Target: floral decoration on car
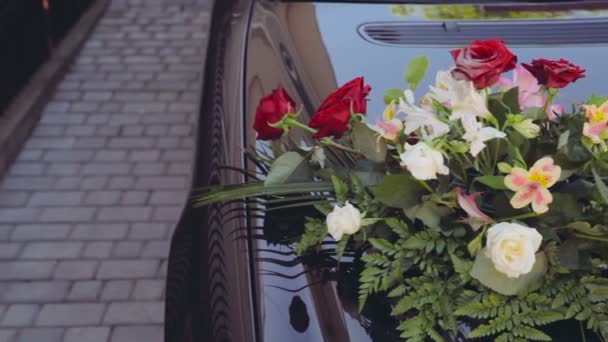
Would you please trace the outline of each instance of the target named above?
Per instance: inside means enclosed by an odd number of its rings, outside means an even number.
[[[404,341],[442,341],[460,336],[468,339],[488,337],[495,341],[551,341],[551,322],[579,320],[583,342],[586,330],[608,340],[608,210],[608,98],[593,94],[581,103],[558,102],[560,90],[585,77],[585,70],[568,60],[537,59],[519,65],[517,56],[500,40],[475,40],[466,47],[450,51],[455,66],[438,72],[430,89],[418,89],[430,62],[424,55],[411,60],[404,75],[408,88],[387,90],[384,94],[386,108],[377,122],[366,121],[367,97],[372,88],[360,76],[348,82],[328,96],[314,113],[307,113],[280,87],[261,100],[255,116],[257,139],[270,141],[247,153],[257,167],[246,171],[250,178],[249,182],[212,188],[196,200],[199,205],[245,198],[256,198],[255,205],[268,209],[315,207],[318,214],[306,218],[305,229],[291,245],[299,256],[317,252],[328,242],[337,267],[347,252],[362,264],[359,276],[359,310],[364,314],[369,296],[381,296],[389,301]],[[289,133],[301,129],[298,142]]]

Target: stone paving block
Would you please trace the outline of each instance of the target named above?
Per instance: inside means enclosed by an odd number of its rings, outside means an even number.
[[[16,258],[23,245],[24,244],[18,243],[0,243],[0,260],[7,259],[12,259]]]
[[[80,163],[76,162],[71,163],[65,162],[58,163],[50,163],[45,173],[49,175],[64,176],[73,176],[78,174],[82,167]]]
[[[122,280],[111,280],[106,283],[101,294],[101,299],[107,301],[125,300],[130,297],[133,286],[132,281]]]
[[[86,224],[78,224],[74,229],[71,235],[71,239],[84,240],[118,240],[122,239],[127,235],[128,225],[124,223],[88,223]]]
[[[165,285],[165,281],[161,279],[144,279],[142,280],[137,280],[132,296],[136,300],[159,300],[163,298]]]
[[[63,150],[61,151],[57,150],[55,151],[47,151],[45,154],[43,159],[47,161],[71,161],[75,162],[80,161],[87,161],[91,159],[94,155],[94,151],[90,150]]]
[[[130,207],[105,207],[100,209],[97,217],[99,221],[106,222],[108,221],[117,222],[141,221],[149,219],[152,212],[152,208],[148,207],[137,207],[134,206]]]
[[[182,191],[154,191],[150,198],[150,203],[156,205],[160,205],[171,204],[180,205],[184,204],[186,198],[186,194]]]
[[[140,177],[137,182],[135,186],[136,189],[155,190],[160,190],[167,189],[172,190],[185,189],[188,181],[184,177],[166,176],[154,176],[152,177]]]
[[[44,305],[38,316],[36,323],[39,326],[83,326],[99,324],[105,311],[105,304],[97,303],[70,303],[68,304],[48,304]]]
[[[50,207],[73,206],[78,205],[82,200],[84,193],[80,192],[67,191],[63,191],[59,192],[55,191],[56,192],[37,192],[33,193],[28,203],[28,206],[33,207]]]
[[[161,323],[163,322],[164,308],[164,302],[160,301],[155,302],[114,302],[110,304],[104,318],[104,324],[118,324],[122,325],[127,324],[148,324]]]
[[[25,205],[28,199],[30,194],[28,192],[20,191],[5,191],[0,193],[0,207],[20,207]]]
[[[67,297],[67,301],[78,301],[82,302],[84,301],[93,302],[97,301],[101,291],[102,283],[101,281],[78,281],[73,284]]]
[[[10,236],[15,228],[15,226],[13,225],[0,224],[0,241],[8,241]]]
[[[15,339],[17,335],[17,330],[13,329],[0,329],[0,342],[17,342]]]
[[[15,162],[11,167],[9,171],[9,175],[24,176],[35,176],[43,174],[46,167],[46,165],[42,163],[38,162]]]
[[[131,165],[127,163],[87,163],[83,168],[82,173],[85,175],[124,175],[128,174],[131,167]]]
[[[169,224],[161,223],[135,223],[131,228],[129,235],[129,239],[134,240],[145,240],[160,239],[165,238],[168,234],[169,228]]]
[[[108,327],[80,327],[78,328],[72,328],[68,329],[65,335],[63,342],[107,342],[109,338],[111,329]],[[142,340],[140,342],[148,342]],[[136,340],[131,341],[136,342]]]
[[[42,213],[40,216],[40,221],[45,222],[78,222],[87,221],[91,220],[94,216],[96,209],[88,207],[62,207],[60,208],[51,208],[43,209]]]
[[[51,177],[26,177],[10,176],[12,177],[7,177],[3,180],[2,185],[2,190],[42,190],[51,189],[54,187],[56,180]]]
[[[109,257],[113,248],[113,243],[111,242],[99,241],[101,242],[95,242],[87,243],[83,253],[83,257],[87,258],[100,259],[104,259]]]
[[[5,303],[45,303],[62,301],[66,296],[68,292],[70,283],[67,281],[54,280],[56,281],[44,281],[22,282],[11,282],[6,284],[6,288],[0,292],[0,302]]]
[[[158,176],[163,174],[167,168],[167,164],[163,162],[139,162],[135,164],[135,165],[132,171],[133,174],[137,176]]]
[[[149,192],[147,191],[124,191],[122,195],[121,204],[128,205],[141,205],[146,204],[149,196]]]
[[[112,189],[128,190],[134,188],[135,184],[135,177],[129,176],[113,176],[110,180],[109,187],[107,188]]]
[[[89,176],[83,178],[80,184],[80,188],[83,190],[98,190],[104,188],[109,181],[109,177],[107,176]]]
[[[42,223],[40,224],[25,224],[17,225],[15,229],[12,232],[11,239],[15,241],[30,241],[53,240],[58,240],[65,239],[69,234],[71,227],[69,224],[54,224]]]
[[[0,261],[0,280],[33,280],[49,278],[52,273],[55,266],[56,262],[52,261],[25,261],[16,259],[18,260],[6,261]]]
[[[123,327],[119,326],[114,329],[111,337],[110,342],[133,342],[137,341],[154,342],[162,342],[164,334],[162,325],[150,325],[148,326],[129,326]]]
[[[158,260],[149,259],[133,260],[123,259],[125,260],[112,260],[102,261],[101,265],[98,271],[97,278],[100,279],[133,279],[151,277],[155,274],[159,263]]]
[[[58,259],[75,258],[79,256],[84,244],[80,242],[31,242],[26,244],[21,254],[21,258],[30,259]]]
[[[59,262],[54,271],[53,276],[56,279],[76,280],[80,280],[93,279],[97,269],[98,265],[97,261],[79,261],[63,261]]]
[[[41,212],[41,209],[25,208],[0,208],[0,223],[15,223],[30,222],[40,216]]]
[[[129,158],[130,161],[141,162],[152,162],[158,160],[160,156],[160,151],[156,150],[135,150],[130,153]]]
[[[20,331],[17,338],[16,337],[16,342],[62,342],[64,333],[64,329],[60,328],[29,328]]]
[[[143,257],[158,258],[165,258],[168,256],[170,241],[149,241],[144,248],[142,255]]]
[[[176,222],[181,214],[183,210],[183,206],[169,206],[165,207],[159,207],[155,208],[152,218],[153,221],[166,222]]]
[[[0,322],[0,326],[5,327],[23,327],[30,326],[33,321],[38,313],[39,309],[39,306],[34,304],[13,304],[8,308]]]
[[[84,203],[88,205],[108,205],[119,204],[122,193],[119,191],[95,191],[87,194],[86,199],[85,197]]]
[[[190,175],[192,171],[192,163],[190,162],[172,162],[169,166],[167,173],[169,175]]]
[[[82,177],[78,176],[64,176],[66,177],[61,177],[56,180],[55,183],[54,189],[57,190],[78,190],[80,183],[81,185]]]
[[[113,257],[122,258],[134,258],[139,256],[143,248],[143,243],[139,241],[121,241],[116,243],[112,255]]]
[[[40,159],[42,155],[42,151],[40,150],[25,149],[23,150],[22,150],[20,155],[17,157],[17,161],[33,161],[40,160]]]
[[[97,152],[94,158],[94,160],[99,161],[104,161],[113,162],[122,161],[126,159],[127,152],[126,151],[116,150],[102,150]]]

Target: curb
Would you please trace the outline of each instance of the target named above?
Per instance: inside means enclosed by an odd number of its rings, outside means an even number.
[[[62,79],[91,32],[108,7],[110,0],[96,0],[74,25],[70,31],[50,56],[33,75],[27,84],[19,93],[0,118],[0,181],[18,155],[23,145],[29,137],[40,118],[44,107],[52,97],[56,87]]]

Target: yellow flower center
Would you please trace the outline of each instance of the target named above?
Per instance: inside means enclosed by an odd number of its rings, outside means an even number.
[[[541,186],[546,188],[549,182],[549,176],[545,174],[543,174],[539,172],[540,173],[531,173],[528,178],[530,181],[535,182],[540,184]]]
[[[591,113],[590,118],[590,123],[595,124],[597,124],[605,121],[608,120],[608,113],[604,112],[601,108],[596,110],[595,110]]]
[[[505,252],[505,257],[508,261],[512,261],[514,260],[514,256],[521,256],[523,253],[523,247],[521,241],[506,240],[502,242],[501,246],[502,248]]]

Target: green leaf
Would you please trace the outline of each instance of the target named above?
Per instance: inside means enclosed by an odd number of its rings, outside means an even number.
[[[349,189],[347,184],[338,177],[332,174],[331,178],[337,200],[342,203],[346,202]]]
[[[306,159],[296,152],[286,152],[277,158],[272,165],[271,169],[264,183],[265,186],[280,185],[280,184],[300,182],[306,181],[312,179],[313,173]]]
[[[420,196],[426,191],[419,182],[406,175],[388,175],[383,178],[380,184],[372,189],[375,199],[388,206],[398,208],[409,208],[419,203]]]
[[[364,227],[372,225],[376,223],[385,220],[382,218],[363,218],[361,221],[361,226]]]
[[[601,196],[604,201],[605,204],[608,204],[608,188],[605,183],[604,183],[594,167],[591,168],[594,179],[596,187]]]
[[[367,159],[362,159],[352,171],[358,178],[363,185],[367,187],[371,186],[375,186],[379,184],[382,180],[386,174],[386,167],[384,163],[377,163]]]
[[[481,250],[482,246],[483,238],[485,235],[485,230],[484,230],[476,236],[467,246],[469,253],[473,256],[477,255],[480,250]]]
[[[400,98],[404,96],[404,90],[399,88],[393,88],[386,90],[384,94],[384,100],[385,104],[389,104],[390,102],[394,100],[394,101],[398,102]]]
[[[460,274],[468,274],[470,271],[472,266],[472,262],[468,260],[464,260],[454,254],[450,254],[450,255],[454,268],[455,271]]]
[[[419,84],[423,79],[425,75],[429,65],[429,59],[425,56],[417,56],[411,60],[406,69],[404,76],[405,80],[410,86],[411,90],[416,90]]]
[[[599,106],[603,104],[604,102],[608,101],[608,97],[603,96],[599,96],[594,93],[593,93],[587,102],[589,104]]]
[[[380,137],[378,133],[371,129],[365,124],[361,122],[358,122],[354,124],[351,132],[355,149],[363,153],[366,157],[368,159],[375,162],[384,162],[387,154],[387,146],[384,140]]]
[[[568,130],[564,132],[559,136],[557,148],[558,150],[567,145],[569,139],[570,133],[570,131]]]
[[[439,226],[441,218],[442,217],[450,213],[450,209],[446,207],[439,206],[435,203],[428,201],[426,201],[416,210],[415,217],[423,222],[426,226],[431,228]]]
[[[475,179],[475,180],[494,189],[500,190],[504,190],[508,189],[505,184],[504,181],[505,177],[503,176],[481,176],[476,178]]]
[[[579,269],[580,265],[580,260],[577,242],[575,238],[570,238],[560,245],[557,256],[558,256],[559,264],[568,269],[573,270]]]
[[[522,275],[517,278],[509,278],[504,274],[496,270],[491,259],[486,254],[484,248],[477,256],[472,269],[470,273],[472,277],[478,280],[484,285],[493,290],[501,294],[509,296],[514,295],[521,291],[526,290],[531,284],[545,275],[547,271],[547,260],[544,253],[540,253],[536,254],[536,261],[532,269],[529,273]]]

